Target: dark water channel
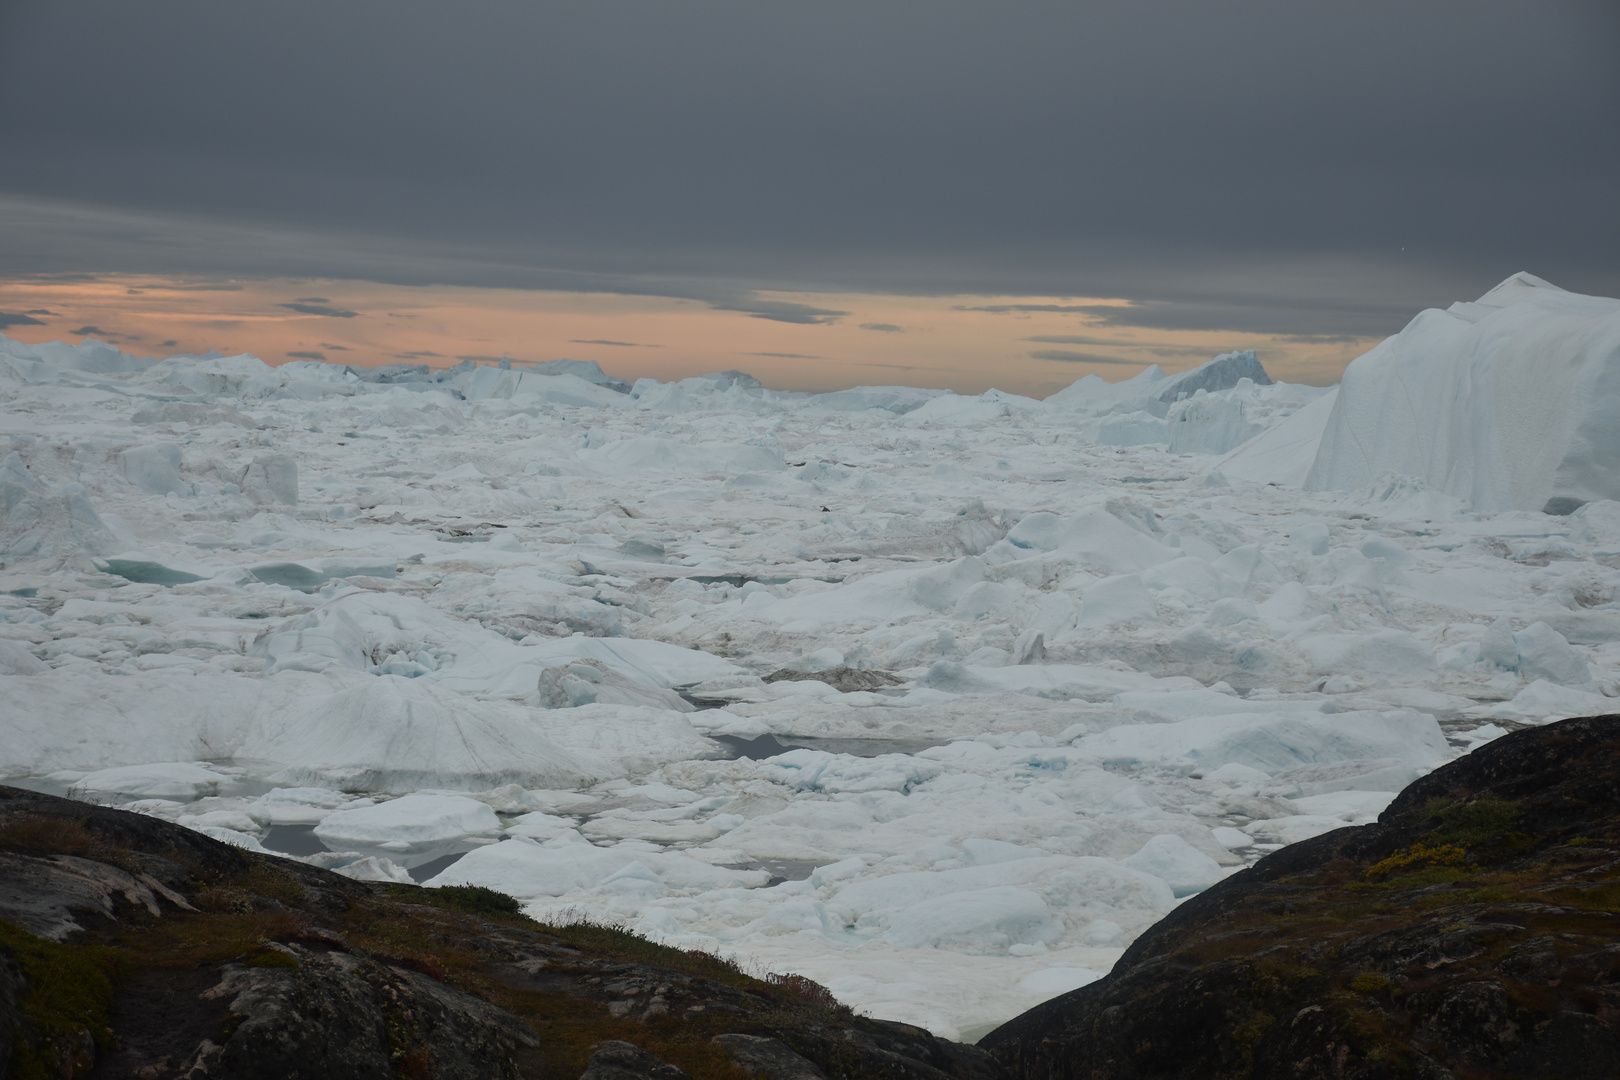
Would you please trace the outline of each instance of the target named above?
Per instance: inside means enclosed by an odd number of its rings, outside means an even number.
[[[800,748],[867,758],[890,754],[914,754],[934,746],[945,745],[948,740],[924,738],[902,739],[867,738],[822,738],[787,736],[780,737],[768,734],[751,738],[728,735],[710,736],[726,748],[730,757],[763,760]]]
[[[772,887],[787,881],[806,880],[821,863],[792,860],[766,859],[727,864],[729,868],[741,870],[762,870],[771,875],[766,887]]]
[[[330,850],[314,833],[314,825],[272,825],[261,842],[263,846],[272,851],[296,857],[301,857],[318,854]]]

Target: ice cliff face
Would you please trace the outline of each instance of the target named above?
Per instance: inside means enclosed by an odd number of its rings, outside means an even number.
[[[1541,510],[1552,500],[1592,501],[1620,496],[1620,301],[1570,293],[1531,275],[1520,272],[1475,301],[1422,312],[1405,329],[1352,363],[1346,372],[1305,485],[1310,490],[1352,490],[1390,472],[1418,477],[1435,489],[1468,501],[1476,511]]]

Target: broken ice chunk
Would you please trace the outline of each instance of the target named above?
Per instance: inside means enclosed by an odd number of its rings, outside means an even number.
[[[1181,837],[1173,834],[1160,834],[1147,841],[1137,853],[1121,861],[1123,865],[1159,878],[1169,884],[1178,898],[1202,891],[1222,878],[1225,872],[1216,861],[1198,850]]]
[[[388,855],[408,868],[460,849],[469,837],[492,836],[499,833],[502,825],[489,805],[465,796],[418,793],[368,807],[338,810],[324,818],[315,830],[315,835],[332,850]]]
[[[169,762],[117,767],[89,773],[74,784],[69,793],[74,798],[93,798],[98,795],[120,795],[192,799],[219,794],[220,788],[232,781],[233,777],[203,763],[191,762]]]

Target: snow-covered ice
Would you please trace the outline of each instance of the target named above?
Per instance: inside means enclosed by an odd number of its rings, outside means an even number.
[[[854,1007],[964,1038],[1105,972],[1137,935],[1181,901],[1279,846],[1374,818],[1402,787],[1442,762],[1521,725],[1610,709],[1620,690],[1620,506],[1611,416],[1620,415],[1620,302],[1568,294],[1521,274],[1475,303],[1422,314],[1328,389],[1273,382],[1250,352],[1169,377],[1155,368],[1117,384],[1090,375],[1047,399],[876,386],[817,395],[769,391],[741,372],[629,385],[585,364],[365,369],[212,355],[143,359],[100,343],[25,345],[0,337],[0,776],[164,817],[246,848],[283,851],[364,880],[483,884],[514,894],[539,918],[609,917],[664,941],[818,979]]]

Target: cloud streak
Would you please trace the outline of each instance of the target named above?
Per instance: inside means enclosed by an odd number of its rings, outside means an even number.
[[[306,315],[336,318],[357,318],[358,312],[328,306],[323,302],[316,303],[299,301],[301,302],[283,303],[278,306]]]
[[[1029,352],[1030,356],[1034,359],[1070,363],[1130,366],[1146,367],[1147,362],[1097,354],[1066,350],[1040,350]]]
[[[763,300],[739,300],[726,302],[713,302],[710,306],[717,310],[742,312],[756,318],[785,323],[805,325],[827,325],[848,314],[847,311],[821,308],[798,302]]]

